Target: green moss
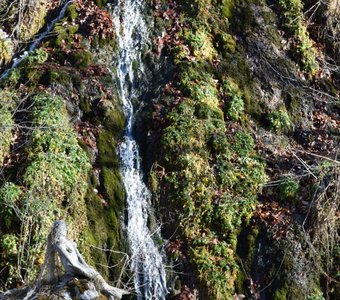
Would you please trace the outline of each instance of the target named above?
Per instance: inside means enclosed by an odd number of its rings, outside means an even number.
[[[264,165],[254,151],[254,142],[250,135],[242,132],[237,132],[234,137],[228,138],[225,134],[226,129],[221,111],[217,113],[218,107],[191,100],[181,102],[167,117],[171,124],[164,131],[162,139],[162,145],[166,160],[160,165],[165,166],[167,173],[166,180],[169,201],[172,208],[181,207],[179,218],[181,233],[188,242],[192,260],[196,266],[199,280],[205,287],[210,299],[227,299],[233,294],[234,284],[238,270],[234,255],[237,243],[236,235],[241,226],[243,221],[249,219],[256,203],[256,194],[265,180]],[[218,197],[214,198],[216,191],[220,191]],[[214,164],[214,176],[212,169]],[[191,94],[196,97],[195,93]]]
[[[48,78],[43,67],[42,67],[46,62],[48,60],[49,56],[48,52],[44,48],[39,48],[32,52],[21,62],[17,68],[12,70],[6,80],[5,84],[13,85],[17,85],[19,82],[24,83],[30,87],[34,87],[38,85],[42,80],[44,81]]]
[[[75,33],[79,30],[79,25],[75,24],[75,25],[66,24],[68,25],[65,25],[62,19],[61,21],[56,24],[54,28],[54,33],[57,35],[53,42],[56,47],[59,47],[72,44],[74,37]]]
[[[206,60],[212,60],[217,55],[216,51],[213,46],[212,41],[212,36],[208,33],[202,28],[198,28],[194,35],[191,31],[183,36],[186,42],[191,48],[193,53],[199,61]]]
[[[319,288],[314,288],[312,292],[308,296],[306,300],[325,300],[325,299],[322,292]]]
[[[21,237],[18,243],[21,248],[23,243],[28,243],[21,257],[21,264],[27,271],[26,277],[31,278],[35,277],[38,268],[37,263],[42,260],[47,235],[54,220],[61,217],[66,218],[71,233],[77,236],[85,225],[84,219],[85,206],[83,201],[86,189],[86,177],[90,167],[89,160],[85,152],[79,147],[76,136],[69,123],[67,113],[63,99],[47,94],[39,94],[32,98],[32,110],[33,126],[38,128],[32,133],[27,150],[28,156],[28,166],[24,171],[22,183],[25,187],[25,192],[20,195],[22,203],[20,209],[25,216],[25,224],[30,230],[21,232]]]
[[[104,120],[102,120],[106,128],[111,131],[112,135],[117,139],[120,138],[124,128],[125,124],[125,117],[123,113],[120,108],[115,108],[115,107],[106,111],[105,114]]]
[[[180,63],[182,61],[186,60],[190,53],[188,47],[184,46],[186,45],[177,45],[173,47],[172,47],[171,51],[171,55],[174,62],[176,64]]]
[[[278,2],[281,9],[282,9],[285,20],[285,26],[293,35],[295,39],[295,47],[294,49],[301,66],[302,70],[312,76],[316,74],[319,68],[318,62],[316,60],[316,55],[317,53],[310,38],[305,22],[303,14],[303,9],[304,3],[300,0],[279,0]]]
[[[216,48],[217,48],[223,57],[227,57],[228,52],[229,53],[233,54],[235,52],[236,48],[236,43],[232,35],[231,35],[227,33],[221,32],[217,34],[216,33],[215,40]]]
[[[246,274],[252,274],[254,260],[256,252],[257,240],[260,232],[260,228],[255,225],[244,227],[238,236],[237,254],[242,261],[242,265],[243,271],[238,273],[236,283],[236,292],[241,293],[248,289],[248,283],[247,279]]]
[[[69,85],[72,81],[72,76],[66,70],[62,70],[61,68],[57,69],[52,69],[47,73],[49,84],[53,84],[57,83],[62,85],[69,86]]]
[[[233,10],[235,5],[235,1],[233,0],[221,0],[220,3],[221,11],[224,17],[228,19],[230,19],[233,15]]]
[[[41,28],[45,25],[45,17],[47,16],[48,8],[48,3],[44,1],[35,1],[25,12],[25,16],[26,22],[20,22],[19,25],[19,35],[21,40],[24,41],[30,40],[34,35],[38,33]]]
[[[91,52],[90,52],[86,50],[74,50],[76,51],[72,51],[67,57],[68,60],[72,65],[81,69],[88,67],[91,62],[92,62],[93,58]]]
[[[270,130],[272,130],[279,133],[282,132],[287,132],[292,128],[292,124],[288,115],[287,111],[284,109],[277,109],[279,110],[273,112],[268,115],[269,126]]]
[[[14,127],[14,122],[12,112],[15,108],[15,104],[18,96],[14,93],[7,90],[1,90],[0,93],[0,130],[0,165],[2,165],[4,158],[9,154],[10,146],[12,142],[12,135],[13,137],[12,131]]]
[[[224,94],[228,99],[226,106],[227,110],[226,113],[229,117],[231,119],[235,121],[241,121],[244,116],[244,103],[242,95],[238,86],[234,81],[230,79],[225,79],[223,85],[222,90]]]
[[[279,190],[280,200],[283,202],[287,202],[285,201],[292,202],[296,202],[299,189],[299,181],[292,177],[288,176],[283,178],[281,184],[280,182]]]
[[[217,88],[217,83],[213,76],[206,71],[203,65],[195,63],[191,63],[180,66],[182,69],[180,83],[182,91],[189,97],[195,101],[204,103],[214,108],[218,108],[219,101],[217,97],[218,93]]]
[[[65,15],[67,17],[72,21],[74,21],[78,16],[78,5],[75,3],[71,3],[67,8]]]
[[[103,167],[101,171],[101,179],[102,185],[100,189],[104,194],[98,194],[94,191],[92,182],[89,186],[86,196],[86,204],[89,223],[90,225],[82,235],[82,242],[85,253],[94,262],[101,265],[98,266],[100,271],[106,276],[114,279],[118,279],[120,274],[120,265],[122,268],[122,253],[114,252],[114,250],[118,250],[122,251],[122,237],[120,225],[120,215],[124,207],[125,193],[121,177],[118,168],[113,168]],[[116,265],[116,267],[108,270],[106,267],[108,265]],[[107,248],[110,252],[106,253],[97,248],[103,249]],[[88,244],[98,247],[89,249]],[[115,156],[115,153],[110,154]]]
[[[11,40],[7,34],[1,29],[0,30],[0,65],[10,62],[11,59],[13,54],[14,48],[13,42]]]
[[[116,169],[109,169],[104,167],[102,170],[103,186],[104,184],[105,192],[106,194],[108,199],[107,200],[109,204],[110,205],[114,206],[116,213],[118,214],[122,207],[124,206],[125,194],[121,176],[118,168]]]
[[[111,228],[107,228],[107,225],[103,217],[107,208],[103,204],[97,193],[96,194],[90,184],[85,197],[85,202],[87,209],[87,216],[89,225],[81,235],[80,240],[80,248],[87,261],[90,265],[96,265],[98,270],[105,277],[109,276],[108,270],[105,266],[109,264],[107,257],[105,252],[101,250],[107,247],[108,238],[108,234],[111,230]]]
[[[213,108],[206,103],[202,102],[199,102],[195,104],[195,115],[200,119],[210,119],[210,118],[214,119],[218,119],[223,120],[223,112],[218,108]]]
[[[91,113],[92,111],[90,100],[90,97],[86,94],[81,94],[79,102],[79,106],[81,110],[85,116]]]
[[[273,300],[285,300],[289,299],[287,297],[287,289],[288,288],[284,287],[283,288],[275,290],[274,294],[273,295]]]
[[[98,136],[97,143],[98,150],[99,152],[99,162],[101,166],[106,167],[115,168],[119,168],[119,163],[117,158],[115,154],[116,152],[116,142],[113,137],[112,133],[107,130],[101,130]]]

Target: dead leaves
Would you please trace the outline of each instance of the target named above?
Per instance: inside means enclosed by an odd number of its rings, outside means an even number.
[[[286,237],[287,232],[289,228],[293,222],[293,215],[291,211],[287,208],[280,206],[278,202],[272,201],[273,202],[268,202],[258,205],[258,206],[254,214],[254,217],[259,219],[265,226],[273,231],[273,239],[281,239]]]
[[[78,16],[76,22],[80,25],[82,30],[87,34],[90,41],[92,41],[96,35],[101,39],[113,38],[114,34],[113,21],[111,16],[109,12],[105,10],[99,8],[93,1],[83,0],[77,0],[76,3],[78,6]]]

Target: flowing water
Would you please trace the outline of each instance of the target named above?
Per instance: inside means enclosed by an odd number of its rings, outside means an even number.
[[[165,272],[161,255],[152,238],[152,234],[148,228],[147,224],[150,193],[143,181],[140,160],[140,156],[138,146],[133,136],[134,114],[134,109],[131,100],[138,97],[138,91],[135,87],[134,72],[135,67],[132,65],[138,65],[140,69],[140,74],[143,74],[141,58],[142,47],[147,44],[147,27],[142,13],[143,7],[143,0],[118,0],[113,9],[113,16],[119,48],[119,58],[117,72],[120,94],[126,119],[126,126],[124,139],[119,148],[119,153],[121,160],[121,169],[127,196],[127,209],[128,217],[127,230],[132,256],[132,268],[135,275],[135,286],[137,293],[137,299],[165,299],[165,295],[167,294]]]

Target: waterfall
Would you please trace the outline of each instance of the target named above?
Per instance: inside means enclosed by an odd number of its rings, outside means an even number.
[[[134,76],[133,64],[137,63],[140,68],[142,68],[141,55],[143,45],[147,43],[147,27],[142,14],[143,4],[143,0],[118,0],[116,5],[113,8],[113,17],[119,48],[119,54],[117,72],[119,90],[123,105],[123,109],[126,117],[126,126],[124,138],[119,148],[119,153],[121,161],[121,170],[126,191],[127,197],[127,212],[128,216],[127,227],[127,231],[132,257],[132,269],[135,275],[135,287],[137,294],[137,299],[164,299],[167,292],[165,274],[162,257],[152,238],[152,234],[148,228],[147,223],[150,198],[150,193],[143,181],[140,163],[140,156],[138,146],[133,136],[134,112],[131,100],[138,97],[138,92],[134,85],[135,81]]]

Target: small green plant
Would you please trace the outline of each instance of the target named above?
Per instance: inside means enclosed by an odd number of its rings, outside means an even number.
[[[18,239],[15,235],[11,234],[6,234],[1,237],[1,241],[2,255],[4,257],[12,256],[17,254],[18,253],[17,246]]]
[[[229,118],[235,121],[240,121],[244,115],[244,102],[239,88],[236,83],[235,83],[230,79],[226,79],[223,84],[222,89],[223,94],[227,96],[229,100],[226,106],[227,110],[226,112]]]
[[[314,289],[314,290],[311,295],[310,295],[305,299],[308,300],[325,300],[325,299],[322,292],[318,289]]]
[[[316,59],[316,51],[310,38],[308,32],[307,27],[305,23],[303,12],[303,2],[300,0],[278,0],[279,4],[283,12],[285,20],[285,26],[293,35],[295,40],[294,49],[301,66],[302,70],[312,76],[316,74],[319,68],[318,63]]]
[[[184,66],[181,75],[180,84],[182,89],[186,94],[189,97],[193,100],[204,103],[212,107],[217,108],[219,103],[218,97],[217,85],[217,81],[208,73],[204,69],[201,65],[196,63],[194,64],[188,64]]]
[[[184,36],[186,42],[190,47],[191,48],[193,53],[199,61],[205,60],[209,60],[214,59],[212,58],[216,56],[216,51],[212,43],[211,37],[204,29],[200,28],[194,33],[190,32],[188,34]]]
[[[48,57],[48,53],[43,48],[39,48],[29,54],[25,61],[30,65],[35,64],[42,64],[47,61]]]
[[[66,13],[65,15],[71,19],[73,22],[78,16],[78,10],[77,12],[78,7],[77,4],[73,3],[71,4],[67,7]]]
[[[287,132],[291,129],[292,125],[291,121],[286,110],[280,109],[276,111],[269,114],[268,117],[269,125],[269,129],[276,132]]]
[[[172,58],[175,64],[178,64],[183,61],[187,59],[190,53],[190,52],[187,46],[185,45],[180,45],[182,44],[178,45],[177,45],[172,48],[171,51]]]
[[[290,176],[285,176],[287,177],[284,177],[279,187],[279,196],[281,201],[287,201],[285,200],[291,201],[295,201],[297,197],[299,189],[299,181],[294,178]]]

